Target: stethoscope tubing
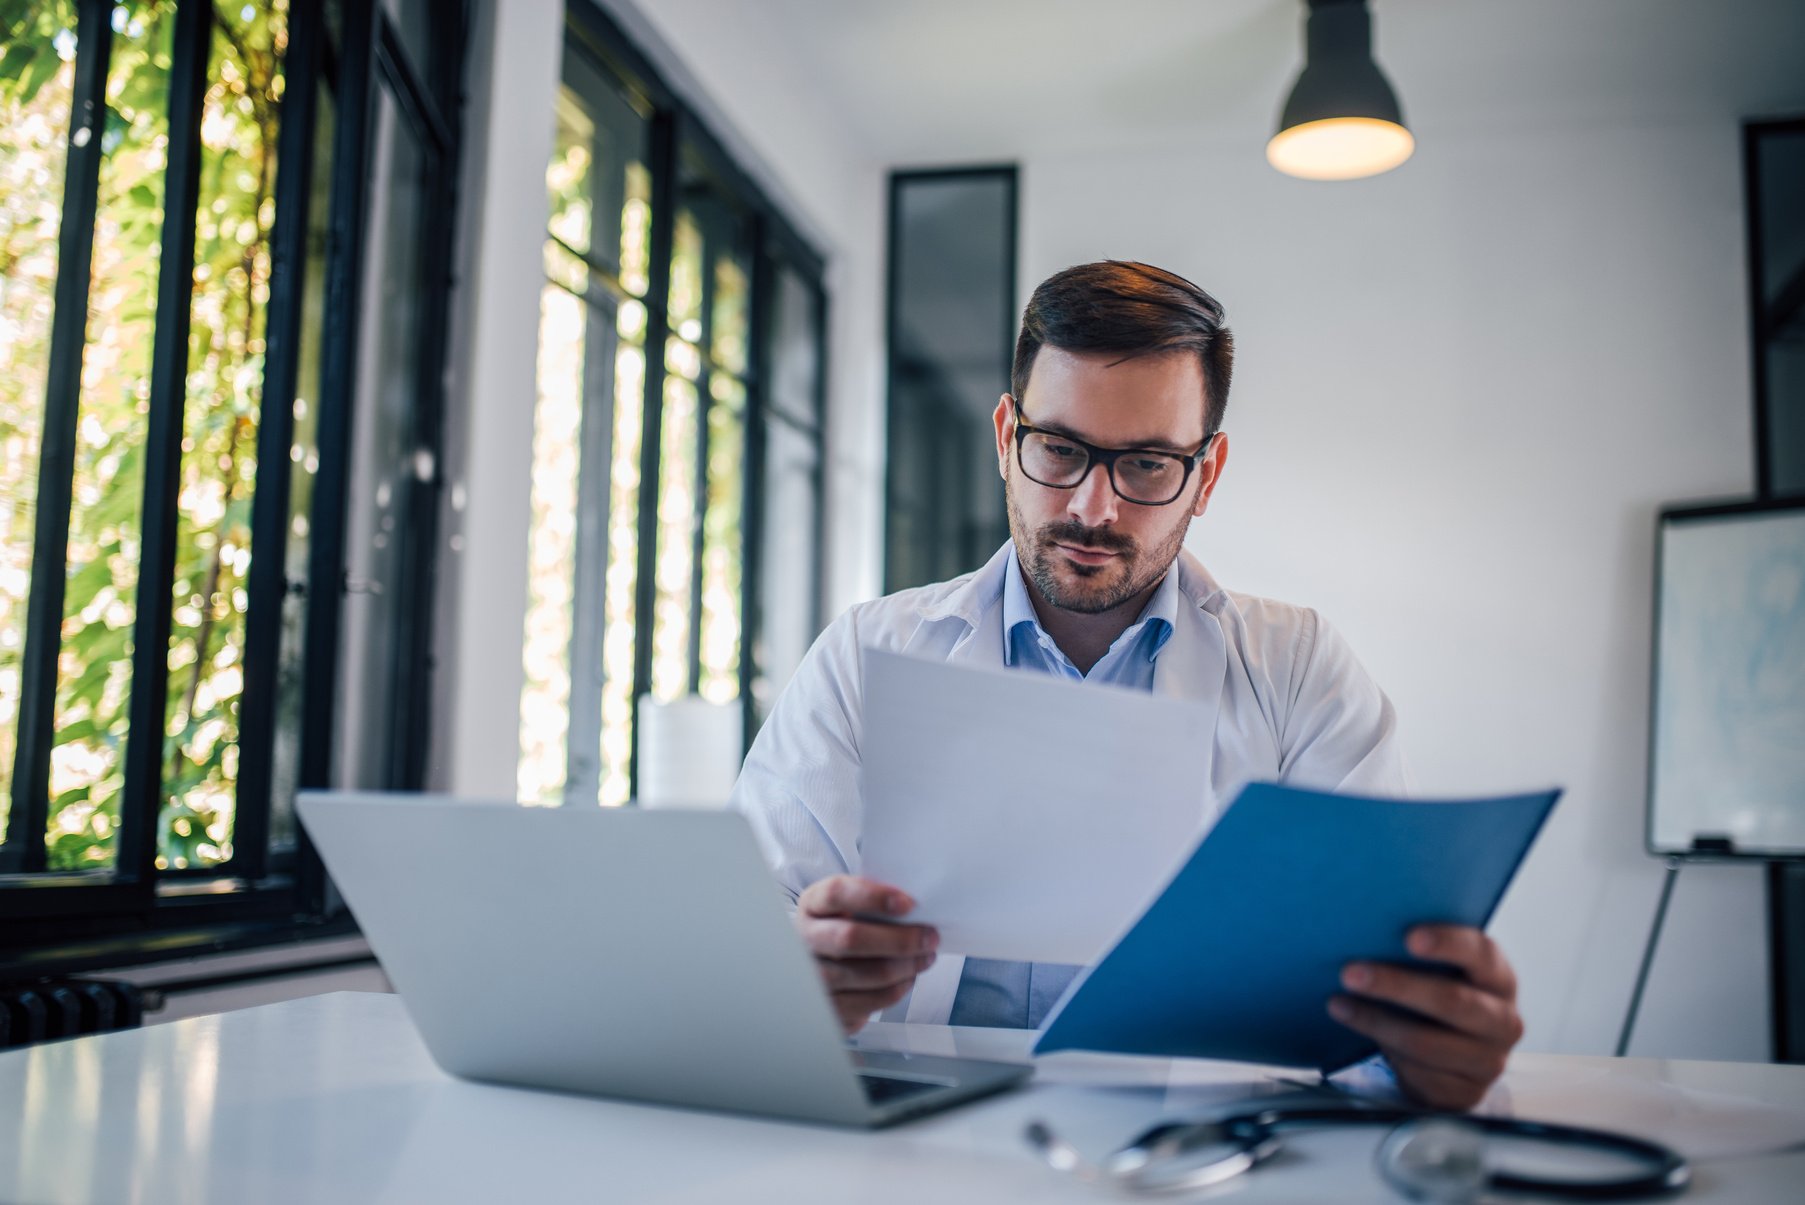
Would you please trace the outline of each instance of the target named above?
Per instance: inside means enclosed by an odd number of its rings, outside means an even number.
[[[1227,1135],[1245,1143],[1262,1142],[1280,1127],[1316,1125],[1397,1125],[1435,1120],[1466,1126],[1489,1136],[1518,1138],[1626,1155],[1650,1166],[1647,1172],[1604,1180],[1574,1180],[1528,1176],[1502,1170],[1488,1173],[1487,1187],[1497,1192],[1542,1194],[1593,1200],[1617,1200],[1673,1194],[1687,1188],[1691,1176],[1688,1162],[1669,1147],[1633,1136],[1582,1127],[1512,1118],[1429,1112],[1405,1109],[1342,1109],[1324,1108],[1273,1108],[1226,1118],[1217,1123]]]
[[[1383,1107],[1269,1107],[1206,1122],[1160,1124],[1116,1152],[1102,1167],[1080,1170],[1075,1152],[1040,1122],[1030,1127],[1028,1138],[1058,1170],[1078,1172],[1088,1178],[1105,1178],[1134,1191],[1163,1193],[1193,1190],[1224,1182],[1257,1167],[1281,1148],[1278,1131],[1284,1128],[1349,1125],[1396,1126],[1437,1121],[1463,1126],[1489,1136],[1517,1138],[1625,1155],[1648,1166],[1648,1171],[1609,1179],[1573,1180],[1529,1176],[1502,1170],[1487,1172],[1485,1188],[1493,1192],[1546,1195],[1589,1200],[1620,1200],[1668,1195],[1682,1191],[1690,1184],[1690,1166],[1683,1156],[1661,1144],[1619,1133],[1539,1121]],[[1155,1175],[1161,1163],[1204,1145],[1232,1145],[1230,1153],[1167,1179]],[[1394,1181],[1391,1171],[1381,1165],[1381,1174]]]

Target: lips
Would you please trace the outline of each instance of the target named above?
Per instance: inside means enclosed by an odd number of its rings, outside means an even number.
[[[1062,543],[1056,543],[1055,547],[1068,558],[1081,565],[1102,565],[1118,556],[1117,552],[1085,546]]]

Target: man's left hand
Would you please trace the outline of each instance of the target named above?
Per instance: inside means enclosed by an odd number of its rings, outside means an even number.
[[[1406,946],[1415,957],[1451,966],[1460,973],[1452,977],[1385,963],[1353,962],[1343,969],[1342,982],[1349,994],[1332,998],[1329,1013],[1339,1022],[1375,1040],[1389,1061],[1405,1094],[1437,1109],[1466,1110],[1476,1105],[1503,1072],[1509,1052],[1523,1034],[1523,1024],[1515,1006],[1516,976],[1498,946],[1476,927],[1425,924],[1410,930]]]

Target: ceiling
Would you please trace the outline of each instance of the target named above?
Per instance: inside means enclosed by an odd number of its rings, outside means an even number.
[[[1160,144],[1174,137],[1264,139],[1300,62],[1303,4],[1296,0],[760,0],[756,11],[787,66],[870,161],[888,166],[1002,159]],[[1805,68],[1805,3],[1800,0],[1375,0],[1376,49],[1417,131],[1595,121],[1660,121],[1734,118],[1799,105]],[[655,0],[656,20],[681,50],[687,34],[743,9],[746,0]]]

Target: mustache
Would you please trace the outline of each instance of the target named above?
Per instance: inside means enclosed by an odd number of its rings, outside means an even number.
[[[1072,521],[1063,521],[1044,525],[1039,531],[1039,542],[1044,548],[1056,544],[1065,544],[1096,551],[1114,553],[1132,553],[1136,547],[1136,542],[1131,536],[1105,528],[1091,528]]]

